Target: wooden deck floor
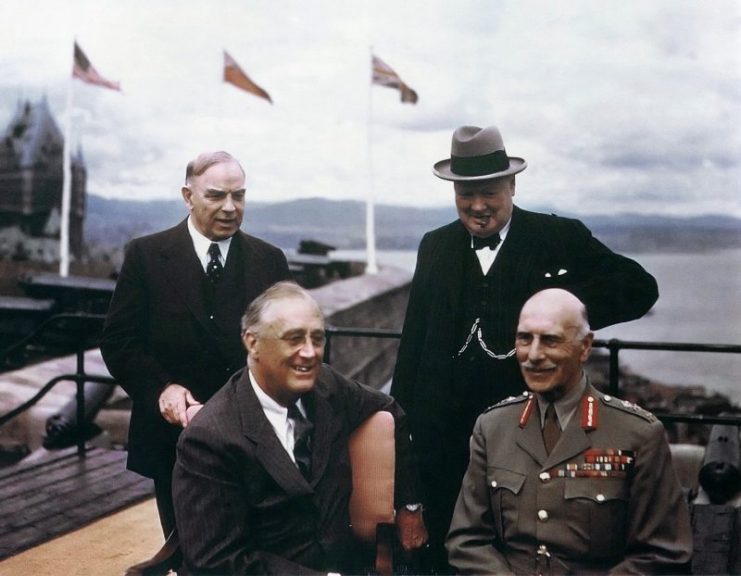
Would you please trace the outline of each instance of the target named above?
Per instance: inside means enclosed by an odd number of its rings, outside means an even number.
[[[26,462],[0,471],[0,560],[59,536],[68,533],[153,495],[152,481],[125,469],[126,452],[92,447],[84,458],[79,458],[74,448],[48,454],[35,462]]]
[[[46,419],[68,403],[75,395],[75,383],[65,381],[60,383],[34,407],[9,422],[0,429],[0,441],[25,443],[34,452],[15,466],[0,468],[0,575],[122,574],[126,567],[149,557],[161,546],[163,540],[153,496],[153,486],[150,480],[126,470],[127,451],[106,448],[125,445],[128,422],[128,410],[102,410],[96,420],[105,431],[105,439],[97,438],[89,448],[85,458],[79,458],[75,448],[48,451],[41,447]],[[76,372],[76,356],[66,356],[0,374],[0,414],[6,413],[31,397],[53,377]],[[109,375],[98,349],[85,353],[85,371],[92,374]],[[116,388],[112,400],[126,397],[124,392]]]
[[[122,575],[126,568],[152,556],[163,542],[155,501],[150,499],[94,522],[80,529],[27,550],[0,562],[0,576],[21,576],[25,575],[42,576],[93,576]]]

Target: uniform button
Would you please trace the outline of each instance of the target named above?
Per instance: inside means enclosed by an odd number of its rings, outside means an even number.
[[[214,319],[214,315],[210,315],[209,317],[212,321]]]
[[[546,472],[542,472],[539,476],[539,479],[543,482],[545,482],[551,479],[551,477],[550,473]]]
[[[608,402],[612,400],[612,397],[608,395],[605,395],[604,398],[604,400]]]
[[[549,519],[549,516],[547,511],[543,509],[540,509],[537,514],[540,521],[545,522]]]
[[[492,487],[495,488],[497,487],[497,483],[496,481],[492,481],[491,484]]]
[[[603,502],[605,501],[605,497],[602,493],[596,495],[596,500],[599,502]]]

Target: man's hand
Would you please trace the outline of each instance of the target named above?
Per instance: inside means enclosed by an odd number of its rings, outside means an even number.
[[[164,389],[159,398],[159,409],[164,419],[171,424],[185,427],[187,424],[186,410],[190,405],[198,403],[189,390],[183,386],[175,383],[170,383]]]
[[[412,512],[402,507],[397,511],[396,518],[396,523],[398,536],[403,549],[407,551],[418,549],[424,546],[428,539],[428,534],[424,523],[422,509]]]

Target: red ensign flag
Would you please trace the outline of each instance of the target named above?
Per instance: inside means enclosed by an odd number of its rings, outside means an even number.
[[[224,50],[224,69],[223,80],[241,89],[267,100],[272,104],[271,98],[265,90],[252,81],[249,77],[240,67],[232,57]]]

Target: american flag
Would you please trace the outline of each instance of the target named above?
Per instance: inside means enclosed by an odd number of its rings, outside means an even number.
[[[74,49],[73,77],[80,79],[84,82],[119,91],[121,90],[119,82],[113,82],[101,76],[92,65],[85,54],[75,41]]]
[[[249,77],[241,68],[233,58],[224,50],[224,69],[223,80],[241,89],[267,100],[272,104],[271,98],[265,90],[252,81]]]
[[[416,104],[418,97],[417,93],[405,83],[401,79],[399,75],[388,65],[383,60],[372,54],[372,83],[400,90],[401,100],[404,103]]]

